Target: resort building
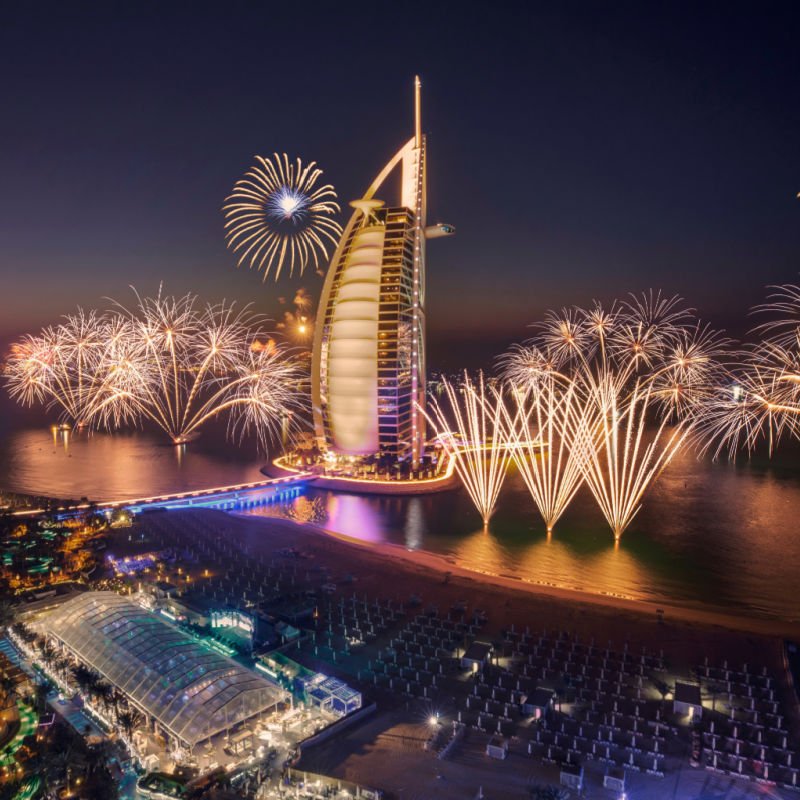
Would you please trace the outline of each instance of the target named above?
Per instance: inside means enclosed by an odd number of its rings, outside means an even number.
[[[50,613],[44,621],[45,634],[55,639],[80,662],[93,669],[128,698],[153,728],[180,746],[188,748],[259,715],[273,711],[285,695],[277,685],[212,649],[199,639],[116,593],[93,590],[71,598]]]
[[[312,364],[312,398],[316,438],[321,451],[347,456],[387,456],[394,460],[409,460],[416,468],[423,453],[425,438],[425,417],[421,410],[425,403],[425,239],[453,234],[452,225],[426,225],[426,142],[421,130],[420,78],[415,79],[415,132],[380,172],[362,198],[351,203],[354,210],[333,255],[321,295]],[[400,197],[390,204],[377,197],[394,172],[400,171]]]

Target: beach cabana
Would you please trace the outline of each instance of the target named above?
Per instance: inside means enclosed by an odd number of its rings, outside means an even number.
[[[625,780],[626,774],[624,769],[620,767],[613,767],[608,769],[604,776],[603,785],[606,788],[618,793],[624,793],[625,789]]]
[[[486,745],[486,753],[489,757],[501,760],[507,759],[508,751],[508,744],[506,740],[499,736],[493,736]]]
[[[700,686],[696,684],[692,684],[676,682],[674,695],[673,708],[674,713],[684,715],[688,714],[691,717],[699,719],[702,715],[702,707]]]
[[[583,781],[584,771],[583,767],[577,764],[563,763],[560,768],[560,784],[580,792],[583,786]]]
[[[521,707],[521,711],[526,715],[533,716],[534,719],[539,719],[547,716],[554,703],[554,691],[543,687],[536,687],[534,691],[528,696],[523,696]]]
[[[468,647],[464,655],[461,659],[461,667],[476,672],[480,670],[482,666],[489,662],[492,650],[492,645],[486,642],[477,641],[473,641]]]

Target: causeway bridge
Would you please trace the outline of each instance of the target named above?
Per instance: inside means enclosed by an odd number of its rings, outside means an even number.
[[[85,503],[48,509],[41,508],[20,510],[12,513],[18,517],[30,517],[48,513],[68,515],[91,509],[102,511],[124,509],[137,513],[147,510],[163,509],[212,508],[224,510],[247,509],[287,500],[300,494],[305,486],[317,478],[311,472],[299,472],[292,475],[233,485],[132,499],[123,499],[93,503]]]

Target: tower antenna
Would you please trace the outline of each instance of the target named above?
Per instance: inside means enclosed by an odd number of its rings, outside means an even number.
[[[415,77],[415,147],[420,149],[422,140],[421,117],[421,83],[420,78],[417,74]]]

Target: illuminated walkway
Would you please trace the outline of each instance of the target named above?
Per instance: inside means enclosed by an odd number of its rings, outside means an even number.
[[[55,509],[56,513],[67,515],[93,508],[101,511],[117,509],[126,509],[136,513],[149,508],[182,509],[197,507],[227,510],[252,508],[289,499],[299,494],[306,484],[315,480],[316,476],[309,472],[299,472],[293,475],[266,479],[254,482],[133,499],[124,499],[100,502],[95,504],[87,503]],[[40,508],[16,511],[12,516],[31,517],[53,512]]]
[[[99,509],[122,508],[137,512],[147,508],[184,509],[193,507],[214,508],[224,510],[250,508],[288,499],[299,494],[306,484],[316,479],[311,473],[303,472],[295,475],[268,479],[251,483],[153,497],[102,503],[97,505]]]

